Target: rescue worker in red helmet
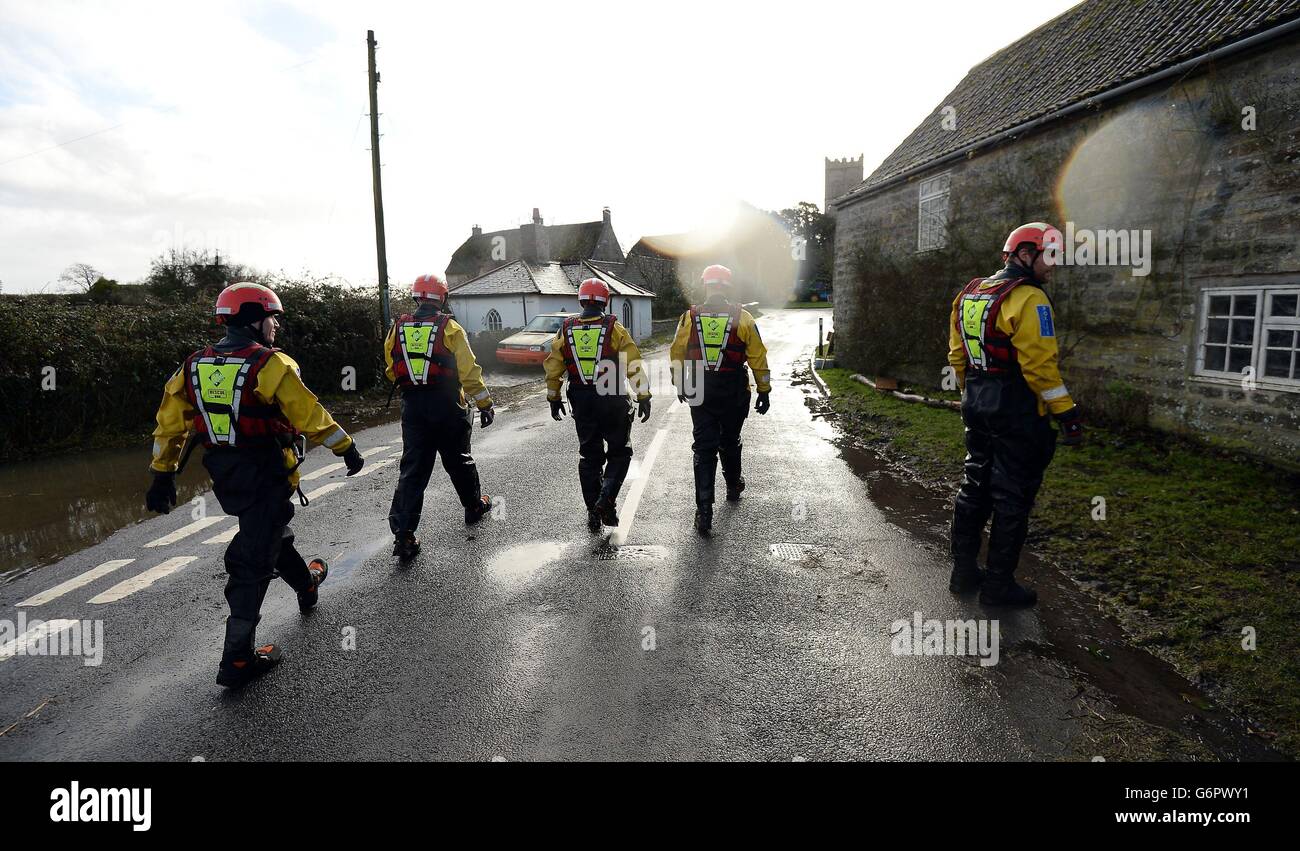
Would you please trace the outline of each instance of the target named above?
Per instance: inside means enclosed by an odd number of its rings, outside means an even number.
[[[290,496],[298,489],[297,467],[302,453],[294,448],[300,435],[328,448],[345,462],[350,477],[361,469],[364,462],[351,437],[338,425],[301,380],[298,363],[274,346],[283,309],[275,292],[255,283],[232,283],[219,294],[215,307],[216,321],[226,327],[221,341],[191,354],[167,382],[154,431],[152,471],[155,478],[145,498],[149,510],[167,514],[176,503],[175,475],[189,437],[204,444],[203,462],[212,477],[214,494],[225,512],[238,518],[238,531],[227,547],[224,558],[228,579],[224,592],[230,608],[217,682],[228,688],[238,688],[280,662],[281,652],[274,644],[255,645],[255,631],[270,580],[277,574],[296,591],[301,612],[310,612],[318,602],[318,587],[329,571],[323,559],[304,560],[295,547],[295,537],[289,525],[295,510]]]
[[[544,364],[548,399],[554,420],[561,420],[567,411],[559,391],[567,375],[567,392],[579,441],[578,473],[590,532],[599,532],[602,526],[618,526],[616,500],[630,466],[633,453],[630,437],[634,414],[624,384],[629,383],[637,394],[637,414],[644,423],[651,414],[651,397],[639,350],[629,331],[608,310],[612,293],[608,285],[597,278],[588,278],[579,285],[578,298],[582,313],[568,317],[557,332]]]
[[[696,507],[695,526],[700,535],[711,533],[717,465],[720,457],[728,501],[737,502],[745,486],[741,462],[742,452],[741,429],[749,411],[750,390],[749,373],[752,369],[758,395],[754,410],[761,415],[769,411],[770,377],[766,349],[752,314],[729,301],[732,289],[732,273],[726,266],[710,265],[702,273],[701,279],[706,299],[683,314],[670,349],[673,379],[681,401],[691,403]]]
[[[1027,534],[1029,517],[1045,471],[1054,454],[1057,435],[1049,422],[1055,417],[1066,445],[1080,445],[1083,433],[1080,414],[1060,376],[1055,321],[1051,302],[1044,290],[1064,241],[1060,231],[1045,222],[1032,222],[1017,228],[1008,236],[1003,249],[1004,268],[992,277],[971,280],[955,298],[951,312],[949,361],[963,389],[962,411],[967,452],[963,480],[956,501],[951,533],[953,570],[949,585],[954,594],[981,587],[980,601],[992,605],[1028,606],[1036,602],[1037,593],[1014,582],[1014,575]],[[977,568],[982,530],[991,517],[986,574]]]
[[[390,508],[389,522],[395,541],[393,554],[405,562],[416,557],[421,546],[415,534],[421,519],[424,494],[438,456],[442,462],[464,509],[465,524],[477,524],[490,510],[490,499],[482,494],[478,471],[471,453],[472,417],[466,394],[473,400],[484,429],[494,421],[493,403],[463,328],[445,311],[448,286],[435,274],[425,274],[414,280],[411,292],[418,305],[415,313],[401,316],[389,330],[384,345],[387,377],[402,391],[401,408],[403,447],[399,478]]]

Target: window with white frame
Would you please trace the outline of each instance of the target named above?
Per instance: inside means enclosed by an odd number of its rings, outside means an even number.
[[[1255,380],[1262,384],[1300,391],[1300,285],[1225,288],[1204,290],[1196,372],[1201,375],[1239,380],[1250,369]]]
[[[949,205],[950,173],[944,173],[921,181],[919,185],[918,251],[926,251],[944,248],[947,243],[947,226]]]
[[[487,329],[493,331],[501,330],[502,326],[502,320],[498,311],[494,309],[489,310],[484,319],[484,323]]]

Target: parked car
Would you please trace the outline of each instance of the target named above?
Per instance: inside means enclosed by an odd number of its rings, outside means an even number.
[[[573,314],[563,313],[535,315],[523,329],[499,342],[496,351],[497,359],[504,363],[523,365],[539,365],[544,361],[550,350],[552,340],[566,318]]]

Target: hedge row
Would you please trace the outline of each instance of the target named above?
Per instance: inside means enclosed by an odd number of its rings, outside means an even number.
[[[188,302],[170,302],[150,297],[141,304],[92,304],[46,297],[0,296],[0,462],[40,450],[96,442],[105,437],[149,430],[166,381],[189,353],[219,339],[222,331],[212,321],[211,295],[196,294]],[[319,394],[340,392],[346,366],[355,368],[356,390],[363,392],[382,382],[382,319],[377,291],[333,285],[275,282],[275,286],[285,306],[286,319],[276,343],[299,362],[305,383]]]

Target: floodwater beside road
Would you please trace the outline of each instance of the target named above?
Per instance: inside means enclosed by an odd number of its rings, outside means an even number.
[[[84,450],[0,465],[0,585],[107,539],[113,532],[151,517],[144,505],[144,494],[150,484],[148,439],[137,447]],[[370,400],[340,407],[327,402],[344,428],[353,433],[396,420],[401,413],[397,398],[389,408]],[[507,400],[541,378],[541,369],[485,368],[484,379],[497,397]],[[188,502],[211,488],[200,449],[194,452],[184,472],[177,478],[177,513],[193,511]],[[216,505],[207,507],[208,513],[220,510]]]

